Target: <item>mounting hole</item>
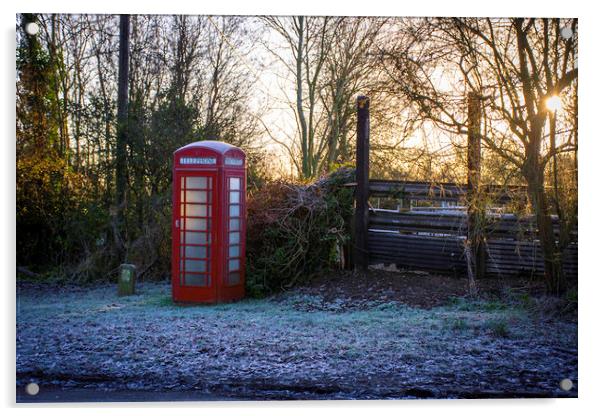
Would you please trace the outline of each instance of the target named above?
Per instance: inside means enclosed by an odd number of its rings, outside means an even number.
[[[572,29],[568,27],[565,27],[561,29],[560,34],[565,40],[568,40],[572,38],[573,37],[573,33]]]
[[[563,379],[560,383],[560,388],[564,391],[570,391],[573,387],[573,383],[570,379],[566,378],[567,379]]]
[[[33,396],[37,395],[38,394],[40,389],[38,384],[36,383],[29,383],[25,388],[27,394]]]
[[[26,24],[25,29],[26,33],[33,36],[34,35],[36,35],[39,31],[40,29],[38,24],[34,22],[31,22]]]

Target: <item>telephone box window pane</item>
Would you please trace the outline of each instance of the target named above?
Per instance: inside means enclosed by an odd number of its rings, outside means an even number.
[[[240,232],[230,232],[229,235],[229,244],[239,244],[240,242]]]
[[[185,242],[188,244],[205,244],[209,243],[210,237],[209,239],[209,234],[205,232],[186,232],[186,238]]]
[[[186,191],[186,202],[203,203],[207,203],[210,196],[210,192],[206,191]]]
[[[236,191],[231,191],[230,194],[230,203],[237,204],[240,202],[240,193]]]
[[[185,216],[185,206],[184,204],[180,204],[180,215],[181,217]]]
[[[207,258],[207,250],[208,248],[204,246],[183,246],[185,247],[184,252],[184,256],[188,258]]]
[[[240,190],[240,178],[231,177],[229,180],[230,189],[233,190]]]
[[[207,261],[205,260],[187,260],[189,259],[185,260],[185,271],[190,272],[206,272],[207,270]]]
[[[236,245],[231,245],[233,246],[229,246],[228,252],[228,256],[231,257],[239,257],[240,255],[240,246]]]
[[[240,205],[230,205],[229,210],[229,215],[232,217],[236,217],[240,216]]]
[[[240,268],[240,260],[238,259],[232,259],[228,261],[228,270],[230,271],[239,270]]]
[[[189,188],[202,188],[206,189],[208,186],[208,178],[206,177],[187,177],[186,180],[186,187]]]
[[[201,274],[188,274],[188,273],[184,275],[184,277],[185,285],[190,286],[208,286],[209,282],[208,281],[207,275]]]
[[[186,219],[185,228],[187,230],[207,230],[208,228],[207,219],[202,219],[188,218]]]
[[[240,273],[238,272],[232,272],[227,276],[229,276],[228,281],[229,284],[232,285],[240,283]]]
[[[186,216],[201,217],[207,217],[208,210],[208,206],[203,204],[186,204]]]
[[[240,220],[238,219],[230,219],[229,222],[229,229],[232,231],[236,231],[240,229]]]

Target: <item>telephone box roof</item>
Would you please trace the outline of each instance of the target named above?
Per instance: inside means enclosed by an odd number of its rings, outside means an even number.
[[[183,146],[175,151],[178,152],[185,149],[194,148],[199,148],[210,149],[218,153],[223,154],[230,150],[235,149],[241,150],[237,147],[227,143],[218,141],[212,141],[209,140],[205,141],[199,141]]]

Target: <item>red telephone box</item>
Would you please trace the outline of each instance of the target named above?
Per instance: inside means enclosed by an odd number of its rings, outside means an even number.
[[[172,294],[175,302],[212,303],[235,300],[244,297],[245,270],[246,186],[245,154],[241,149],[226,143],[214,141],[200,141],[184,146],[174,152],[173,177],[172,266]]]

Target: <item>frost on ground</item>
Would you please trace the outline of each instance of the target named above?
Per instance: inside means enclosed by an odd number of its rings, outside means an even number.
[[[263,300],[246,300],[231,304],[183,307],[172,304],[169,285],[145,283],[139,287],[137,296],[118,298],[114,286],[60,289],[41,286],[19,286],[17,301],[17,382],[20,387],[31,381],[63,388],[109,391],[196,391],[211,395],[244,399],[340,399],[492,397],[540,397],[577,396],[577,324],[566,319],[546,319],[518,306],[497,302],[470,302],[462,300],[428,309],[414,308],[395,301],[363,303],[361,308],[344,307],[346,301],[298,291]],[[568,393],[560,390],[559,381],[570,378],[576,386]]]

